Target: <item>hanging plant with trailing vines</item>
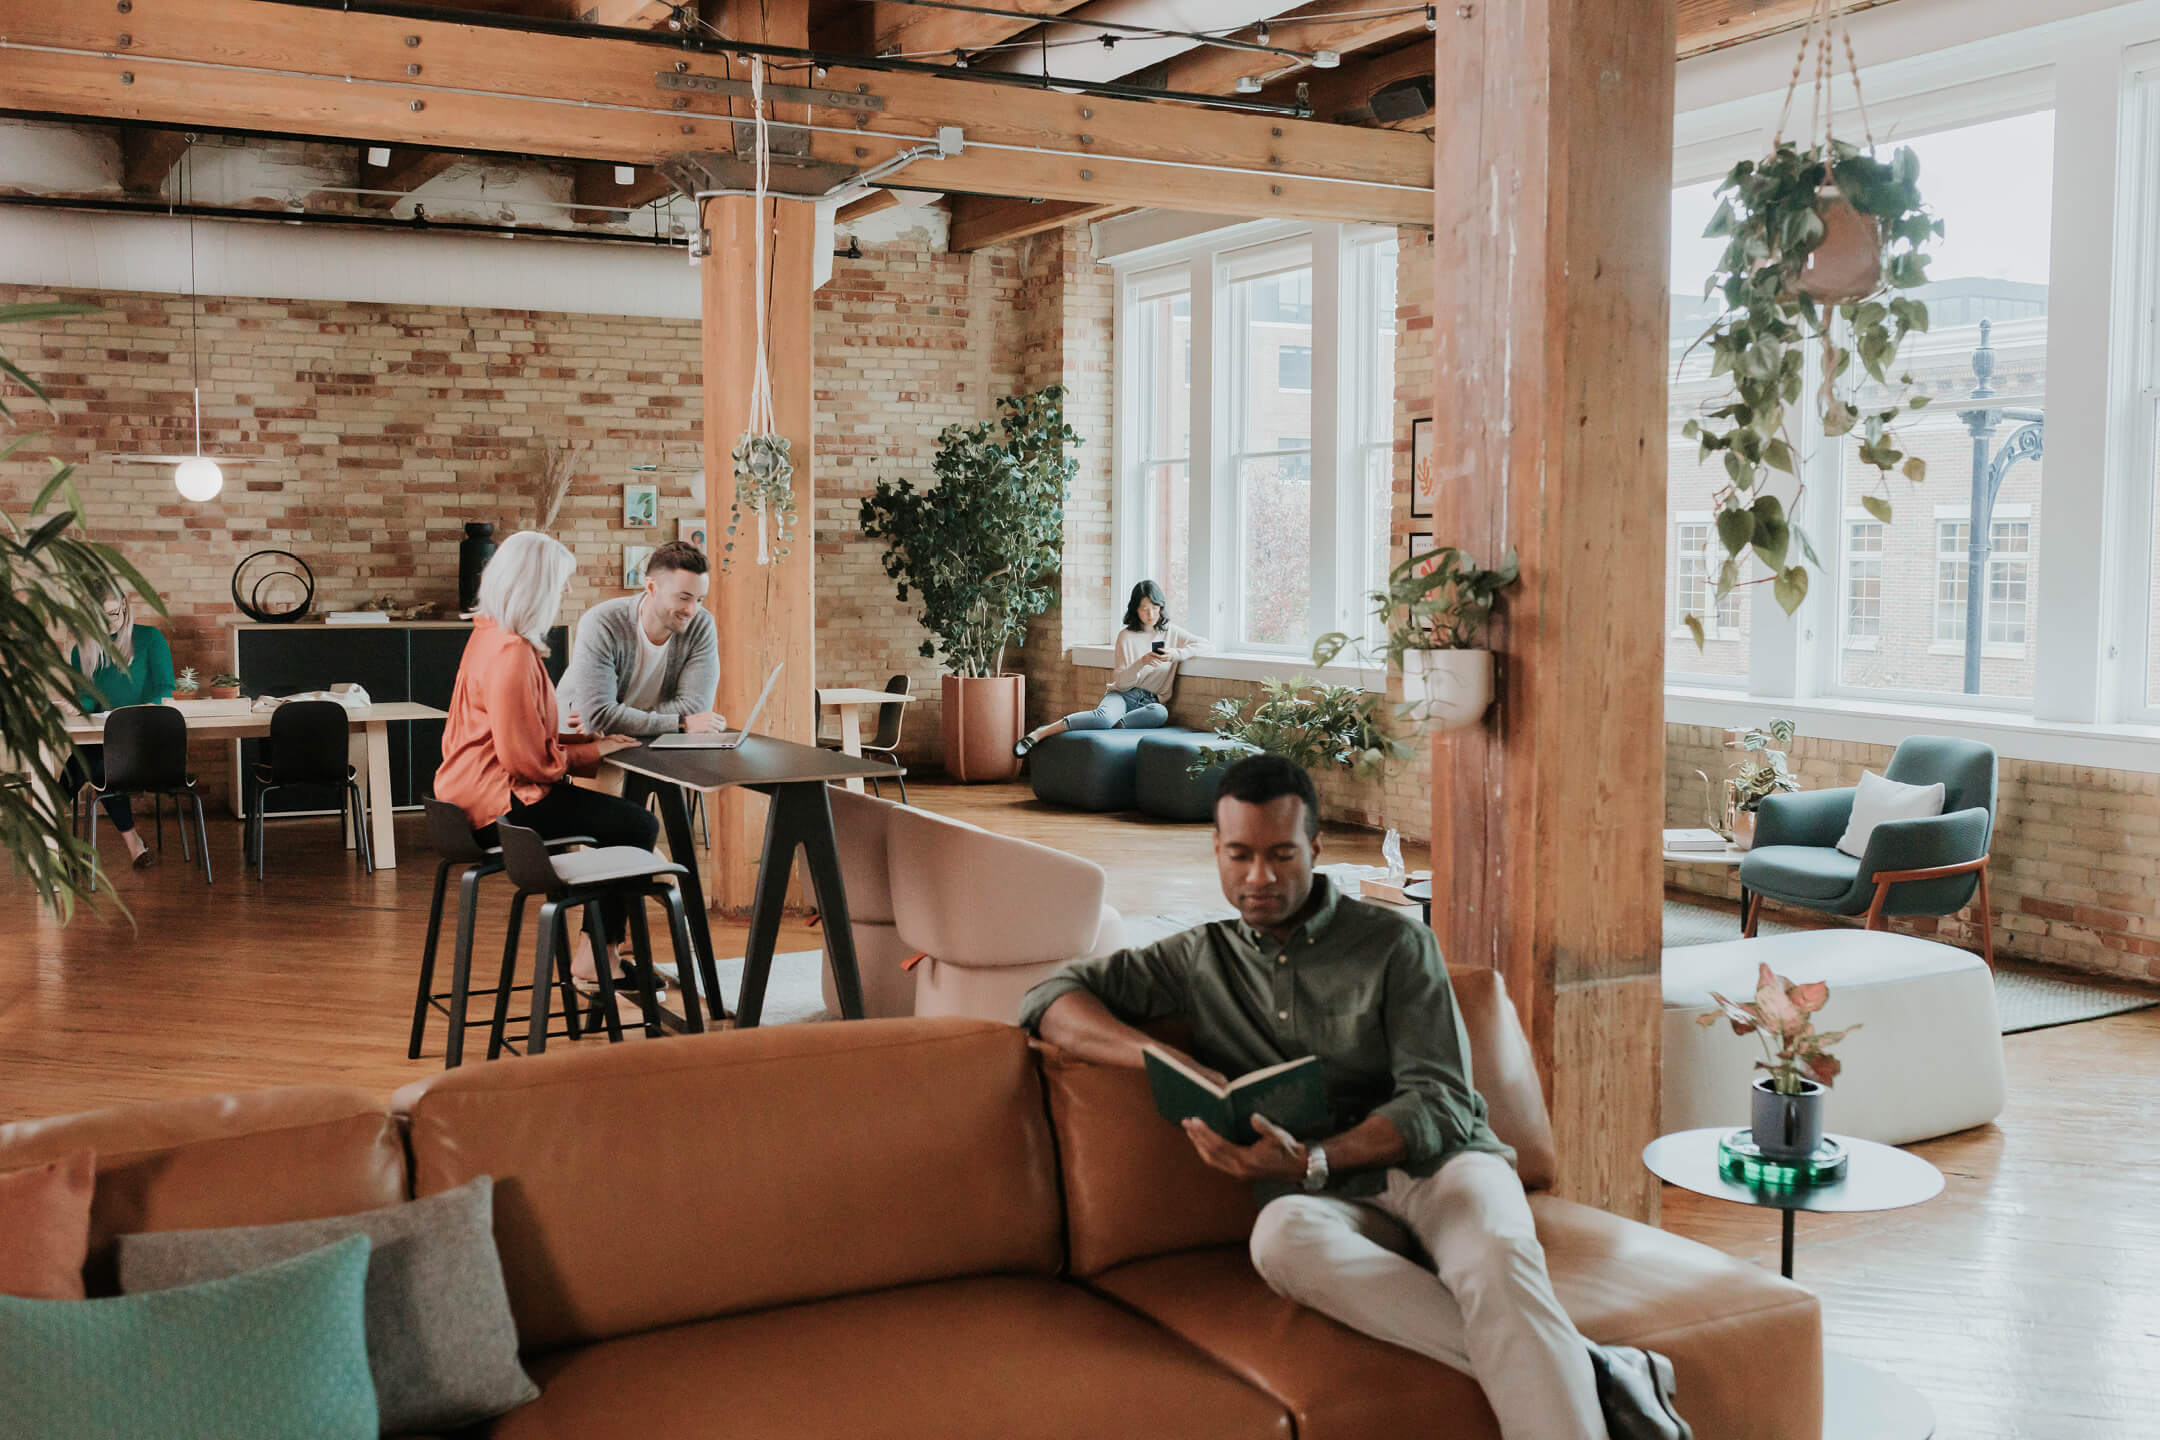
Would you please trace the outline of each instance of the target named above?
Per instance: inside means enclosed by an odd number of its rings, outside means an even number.
[[[1893,472],[1916,484],[1925,479],[1925,461],[1901,448],[1894,424],[1928,402],[1895,367],[1904,339],[1929,327],[1927,306],[1904,292],[1926,283],[1926,244],[1944,231],[1921,201],[1918,156],[1901,146],[1888,163],[1830,133],[1830,45],[1839,23],[1824,2],[1810,24],[1786,99],[1787,114],[1811,45],[1817,53],[1816,114],[1806,148],[1779,138],[1765,159],[1737,164],[1719,188],[1720,203],[1704,235],[1728,241],[1704,294],[1722,298],[1723,311],[1691,349],[1708,346],[1712,378],[1729,377],[1729,387],[1683,427],[1682,436],[1697,441],[1702,463],[1721,455],[1727,482],[1713,497],[1717,540],[1725,555],[1716,573],[1715,596],[1721,602],[1738,583],[1742,557],[1753,552],[1784,611],[1793,613],[1808,594],[1810,568],[1823,565],[1805,530],[1791,519],[1805,488],[1790,423],[1804,393],[1807,346],[1816,346],[1819,362],[1813,405],[1823,436],[1834,441],[1857,434],[1856,459],[1875,471],[1876,492],[1860,497],[1865,510],[1887,524],[1892,518],[1889,480]],[[1866,381],[1882,388],[1889,400],[1860,408],[1858,391]],[[1703,621],[1692,612],[1683,618],[1699,649],[1704,643]],[[1790,477],[1790,500],[1772,492],[1778,475]],[[1859,88],[1848,35],[1844,53]]]

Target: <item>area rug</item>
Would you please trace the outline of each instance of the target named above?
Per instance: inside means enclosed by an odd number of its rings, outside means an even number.
[[[2005,961],[1995,971],[1996,998],[2002,1033],[2010,1034],[2096,1019],[2160,1005],[2160,994],[2147,990],[2075,977],[2067,973]],[[1664,944],[1668,949],[1740,939],[1737,910],[1668,899],[1664,903]],[[1759,924],[1760,935],[1794,933],[1806,927],[1781,923],[1766,916]]]

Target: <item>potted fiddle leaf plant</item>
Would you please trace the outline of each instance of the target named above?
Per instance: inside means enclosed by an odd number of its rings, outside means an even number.
[[[1518,554],[1510,548],[1497,568],[1483,569],[1468,552],[1451,546],[1412,555],[1391,569],[1387,588],[1370,596],[1387,631],[1386,662],[1402,676],[1403,703],[1397,714],[1427,730],[1445,732],[1472,726],[1482,717],[1494,694],[1493,654],[1481,644],[1500,592],[1518,581]],[[1356,643],[1344,632],[1330,632],[1314,642],[1313,664],[1325,666]]]
[[[886,541],[883,563],[902,603],[919,596],[921,621],[932,637],[922,642],[921,655],[943,657],[941,736],[946,770],[962,782],[1008,780],[1019,772],[1013,746],[1025,730],[1025,676],[1004,670],[1005,649],[1024,640],[1027,621],[1048,608],[1054,597],[1053,579],[1062,562],[1065,500],[1078,466],[1070,452],[1083,441],[1064,421],[1060,385],[1000,399],[998,420],[950,426],[941,433],[932,486],[919,490],[910,482],[881,480],[860,509],[865,536]]]
[[[1889,477],[1923,482],[1926,462],[1902,448],[1894,426],[1928,403],[1897,364],[1905,339],[1929,329],[1928,307],[1908,293],[1927,282],[1927,244],[1944,232],[1921,198],[1918,156],[1901,146],[1888,161],[1832,133],[1825,91],[1837,15],[1812,21],[1801,46],[1820,45],[1816,108],[1824,129],[1801,144],[1778,137],[1767,156],[1735,165],[1719,188],[1720,203],[1704,233],[1727,242],[1703,292],[1722,301],[1718,316],[1689,350],[1707,346],[1713,377],[1728,380],[1681,429],[1704,463],[1722,462],[1727,481],[1713,498],[1717,543],[1722,552],[1711,603],[1721,602],[1739,582],[1740,562],[1751,550],[1788,615],[1803,602],[1819,558],[1808,535],[1793,519],[1805,489],[1792,419],[1805,397],[1829,441],[1858,437],[1852,456],[1874,474],[1875,492],[1861,496],[1862,507],[1887,525],[1892,519]],[[1690,612],[1683,621],[1700,650],[1705,638],[1702,618]],[[1805,396],[1807,351],[1818,354],[1813,394]]]
[[[1812,1019],[1827,1003],[1830,987],[1822,981],[1799,985],[1775,974],[1766,962],[1759,966],[1758,989],[1752,1001],[1736,1002],[1712,990],[1711,998],[1718,1008],[1699,1016],[1696,1023],[1707,1028],[1724,1018],[1737,1035],[1757,1034],[1766,1054],[1754,1067],[1767,1073],[1753,1083],[1751,1094],[1752,1143],[1769,1159],[1790,1163],[1804,1162],[1815,1155],[1823,1140],[1823,1100],[1842,1067],[1829,1050],[1860,1026],[1818,1033]]]

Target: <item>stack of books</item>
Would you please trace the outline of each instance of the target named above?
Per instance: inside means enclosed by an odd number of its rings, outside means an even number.
[[[1715,831],[1705,828],[1684,829],[1667,829],[1663,831],[1663,849],[1668,852],[1720,852],[1729,848],[1729,842]]]

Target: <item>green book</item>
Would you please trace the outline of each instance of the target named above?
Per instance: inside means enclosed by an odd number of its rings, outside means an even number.
[[[1317,1056],[1308,1056],[1257,1070],[1220,1085],[1194,1071],[1188,1064],[1156,1046],[1143,1049],[1153,1099],[1162,1117],[1179,1123],[1190,1116],[1200,1119],[1233,1144],[1251,1145],[1259,1136],[1249,1117],[1257,1113],[1300,1139],[1322,1138],[1330,1123],[1321,1065]]]

